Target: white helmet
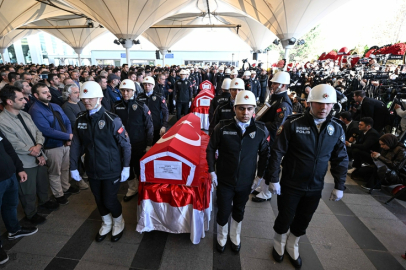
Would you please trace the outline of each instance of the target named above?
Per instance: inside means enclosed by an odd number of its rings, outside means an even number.
[[[234,106],[241,105],[252,105],[256,107],[257,105],[255,96],[251,91],[245,90],[240,92],[236,95]]]
[[[134,91],[135,91],[135,85],[133,81],[129,79],[126,79],[122,81],[119,87],[119,89],[123,89],[122,88],[126,89],[130,89]]]
[[[251,76],[251,72],[248,70],[244,72],[243,76]]]
[[[256,75],[257,74],[255,70],[251,70],[251,75],[254,74]]]
[[[224,67],[222,66],[220,66],[218,70],[221,71],[219,70],[224,70]]]
[[[231,89],[230,88],[231,80],[230,78],[225,78],[223,81],[221,88],[227,90]]]
[[[240,78],[235,78],[231,80],[230,89],[237,89],[244,90],[245,88],[244,81]]]
[[[152,77],[148,76],[144,78],[142,83],[144,84],[147,83],[151,84],[155,86],[155,81]]]
[[[231,75],[238,75],[238,71],[235,69],[234,68],[231,72]]]
[[[226,69],[225,72],[225,74],[231,74],[231,70],[230,69]]]
[[[182,75],[188,75],[188,72],[186,70],[182,69],[179,74]]]
[[[312,89],[309,94],[307,102],[331,103],[336,103],[337,101],[337,97],[336,90],[331,86],[327,84],[320,84],[312,88]]]
[[[288,72],[282,71],[278,71],[273,77],[271,81],[272,82],[278,83],[286,85],[289,85],[290,83],[290,74]]]
[[[79,96],[81,99],[86,98],[99,98],[104,97],[102,89],[100,85],[94,81],[88,81],[84,83],[83,83],[80,90],[80,96]]]

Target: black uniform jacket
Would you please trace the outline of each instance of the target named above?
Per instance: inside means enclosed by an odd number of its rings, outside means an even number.
[[[79,114],[73,130],[73,137],[70,152],[70,170],[77,170],[80,156],[85,152],[85,166],[87,175],[92,179],[99,180],[111,180],[119,178],[123,167],[129,167],[131,156],[131,144],[121,120],[118,116],[105,110],[102,106],[101,109],[90,117],[88,111]]]
[[[159,130],[163,125],[167,130],[168,128],[168,124],[169,112],[166,103],[165,97],[159,94],[159,93],[154,92],[149,96],[147,96],[146,93],[141,93],[141,94],[137,96],[137,102],[140,103],[147,105],[151,113],[153,122],[154,130]]]
[[[256,122],[252,119],[244,134],[244,136],[235,119],[222,120],[215,128],[206,151],[208,164],[209,168],[209,172],[214,172],[215,166],[215,153],[218,148],[219,156],[216,165],[218,182],[230,186],[244,186],[251,185],[255,177],[256,169],[258,176],[262,177],[265,171],[269,152],[269,147],[267,139],[268,133],[264,124],[260,122]]]
[[[335,185],[335,189],[341,190],[345,189],[344,185],[346,178],[348,163],[348,158],[345,143],[345,135],[341,125],[329,116],[322,125],[319,134],[312,115],[307,112],[303,114],[297,114],[290,116],[278,130],[276,138],[274,143],[271,147],[271,158],[270,156],[266,177],[266,184],[270,182],[275,183],[279,181],[280,164],[282,159],[282,176],[280,181],[281,187],[286,186],[290,188],[306,191],[315,191],[322,190],[324,186],[324,180],[328,167],[329,160],[331,167],[331,173],[334,179]]]
[[[228,102],[230,98],[230,93],[228,92],[222,92],[222,94],[218,96],[215,96],[212,100],[210,104],[209,113],[209,121],[210,123],[213,118],[213,115],[218,106],[219,105],[224,102]]]

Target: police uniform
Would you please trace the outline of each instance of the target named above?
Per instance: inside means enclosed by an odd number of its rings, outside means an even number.
[[[254,94],[256,99],[258,100],[259,97],[261,92],[261,88],[259,80],[256,78],[252,79],[251,77],[249,80],[250,89],[246,89],[252,91]]]
[[[210,104],[209,113],[209,124],[212,121],[214,113],[217,108],[221,103],[228,102],[231,96],[229,92],[225,92],[223,91],[221,95],[217,96],[215,96],[212,100]]]
[[[141,94],[137,96],[137,101],[148,106],[152,117],[154,132],[153,144],[160,139],[160,129],[163,127],[168,128],[168,123],[169,113],[167,108],[166,103],[165,97],[155,92],[151,92],[153,93],[149,96],[145,93],[141,93]]]
[[[336,190],[344,190],[348,163],[348,159],[345,144],[345,135],[341,125],[330,116],[321,124],[316,126],[314,117],[308,112],[290,116],[278,130],[271,152],[265,180],[267,184],[279,182],[280,167],[282,162],[282,175],[280,181],[281,191],[277,198],[278,214],[274,224],[275,240],[273,256],[283,259],[284,248],[275,255],[275,248],[279,248],[281,242],[285,242],[289,255],[294,254],[299,257],[291,260],[294,265],[300,268],[301,260],[297,250],[300,236],[304,235],[311,219],[318,206],[324,184],[324,178],[330,163]],[[287,233],[290,228],[289,237]]]
[[[210,121],[209,131],[209,135],[211,135],[214,130],[214,129],[218,123],[222,120],[230,119],[234,118],[235,114],[233,106],[235,106],[234,105],[233,101],[229,100],[228,102],[225,102],[219,105],[215,111],[211,123]]]
[[[100,107],[98,111],[90,116],[88,111],[79,114],[75,124],[70,152],[70,171],[78,170],[80,156],[85,152],[85,169],[88,176],[90,186],[94,196],[99,211],[101,216],[105,216],[111,213],[114,219],[122,215],[122,208],[117,196],[120,185],[120,178],[123,167],[129,167],[131,156],[131,144],[121,120],[118,116],[110,112],[106,111],[104,107]]]
[[[154,130],[150,111],[146,104],[137,102],[134,98],[127,101],[121,100],[114,105],[114,111],[120,118],[127,131],[132,148],[130,175],[129,179],[133,179],[140,175],[140,159],[145,153],[146,146],[152,146],[154,133]]]
[[[217,74],[216,72],[214,79],[216,87],[216,95],[221,95],[222,91],[222,88],[221,88],[223,81],[225,77],[224,71],[223,73],[218,72]]]
[[[185,80],[180,79],[175,82],[174,92],[175,94],[177,119],[178,121],[181,117],[182,112],[185,116],[189,111],[189,104],[192,100],[193,95],[192,90],[192,84],[189,80],[185,79]]]
[[[262,105],[265,102],[266,96],[267,87],[268,77],[266,74],[260,74],[258,77],[258,79],[260,83],[260,92],[258,96],[259,96],[259,100]]]

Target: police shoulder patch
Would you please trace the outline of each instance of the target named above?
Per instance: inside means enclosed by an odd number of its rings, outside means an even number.
[[[281,125],[277,131],[276,135],[278,135],[282,132],[283,128],[283,125]]]
[[[343,133],[340,138],[340,139],[345,145],[345,138]]]
[[[281,113],[277,116],[279,116],[279,118],[283,119],[284,117],[284,113]]]

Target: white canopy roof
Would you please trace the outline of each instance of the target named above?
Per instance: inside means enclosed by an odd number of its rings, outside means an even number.
[[[93,28],[64,29],[42,29],[42,31],[46,32],[60,39],[76,50],[83,50],[84,47],[94,39],[107,31],[105,28],[101,28],[97,25]],[[77,18],[69,19],[69,17],[64,17],[60,18],[53,18],[41,20],[32,23],[31,25],[42,26],[65,26],[86,25],[86,18]]]
[[[5,36],[1,38],[0,39],[0,48],[2,49],[6,48],[10,46],[17,41],[31,35],[37,34],[40,31],[36,30],[13,30]]]

